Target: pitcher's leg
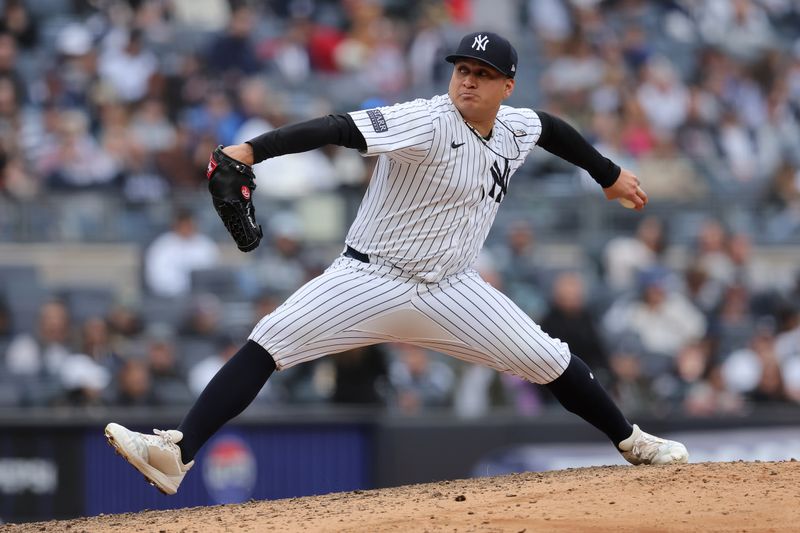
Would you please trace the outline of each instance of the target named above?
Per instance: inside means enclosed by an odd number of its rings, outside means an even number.
[[[350,259],[338,259],[325,273],[308,283],[271,314],[260,321],[245,346],[220,370],[206,387],[177,430],[155,431],[154,435],[140,434],[115,423],[106,425],[105,435],[118,452],[154,485],[166,494],[174,494],[188,471],[194,464],[193,458],[202,445],[228,421],[238,415],[251,403],[275,369],[285,368],[301,362],[354,347],[376,343],[386,339],[379,335],[357,330],[359,325],[372,318],[409,304],[414,285],[396,276],[384,275],[374,265],[354,265]]]
[[[550,337],[507,297],[486,283],[475,273],[466,273],[422,289],[411,302],[422,312],[455,337],[462,341],[463,345],[436,339],[431,341],[430,347],[466,360],[513,373],[529,381],[540,384],[548,383],[560,376],[570,363],[570,353],[567,344]]]
[[[227,422],[237,416],[249,406],[266,383],[276,367],[271,355],[254,341],[248,341],[215,375],[202,392],[177,429],[183,433],[183,439],[178,443],[184,463],[193,460],[196,453],[209,438]]]
[[[364,265],[352,259],[340,258],[323,274],[308,283],[272,313],[261,320],[253,330],[249,338],[269,352],[280,370],[330,354],[394,339],[385,336],[358,330],[359,324],[408,305],[415,286],[407,280],[381,274],[381,268],[374,265]]]
[[[441,320],[460,330],[470,341],[474,360],[483,359],[488,366],[495,366],[499,363],[507,370],[527,380],[547,386],[566,409],[580,416],[605,433],[616,445],[631,435],[632,427],[581,359],[571,354],[566,344],[549,336],[510,300],[475,274],[460,276],[460,278],[420,296],[419,301],[428,307],[426,312],[435,320]],[[447,351],[458,357],[463,355]]]
[[[606,434],[615,446],[631,435],[633,428],[583,360],[573,354],[570,363],[561,376],[546,385],[565,409],[579,416]]]
[[[413,303],[435,322],[467,345],[441,339],[427,341],[422,344],[462,359],[513,373],[529,381],[545,385],[566,409],[576,414],[605,433],[627,460],[633,463],[669,463],[686,462],[688,455],[682,444],[652,436],[631,425],[582,360],[570,353],[566,344],[549,336],[509,299],[484,281],[473,271],[419,291]]]

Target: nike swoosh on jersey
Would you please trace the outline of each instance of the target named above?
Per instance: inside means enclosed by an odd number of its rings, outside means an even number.
[[[452,141],[451,144],[451,148],[456,149],[464,145],[465,143],[466,142],[457,143],[454,141]]]

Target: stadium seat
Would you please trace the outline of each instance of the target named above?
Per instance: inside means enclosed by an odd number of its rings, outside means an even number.
[[[216,347],[212,339],[201,339],[180,337],[178,340],[178,348],[180,365],[187,371],[200,361],[212,355],[216,352]]]
[[[238,272],[235,268],[229,267],[213,267],[215,268],[198,269],[191,272],[191,291],[196,294],[205,293],[213,294],[225,301],[235,301],[244,299],[240,285]]]
[[[165,298],[149,295],[151,296],[144,296],[141,302],[140,307],[141,314],[149,324],[163,324],[169,326],[173,331],[178,329],[185,317],[189,302],[189,298]]]
[[[114,295],[112,289],[104,287],[73,287],[61,288],[55,292],[63,299],[69,310],[73,323],[79,324],[91,317],[96,316],[105,317],[113,305]]]
[[[36,320],[40,306],[47,299],[47,291],[41,284],[37,267],[30,265],[1,265],[0,270],[0,294],[4,299],[10,315],[12,324],[12,333],[31,332],[35,326]]]

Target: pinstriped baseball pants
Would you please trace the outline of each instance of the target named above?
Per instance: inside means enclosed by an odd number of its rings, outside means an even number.
[[[571,360],[567,344],[549,336],[508,298],[483,280],[475,270],[469,270],[451,276],[438,283],[421,282],[391,266],[364,263],[348,257],[339,257],[324,273],[303,286],[274,311],[260,320],[249,337],[267,350],[280,370],[327,355],[358,347],[384,342],[404,342],[447,354],[471,363],[475,363],[513,374],[535,383],[546,384],[560,376]]]

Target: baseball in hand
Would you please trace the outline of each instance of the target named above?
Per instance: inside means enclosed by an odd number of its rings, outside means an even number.
[[[620,197],[622,198],[618,198],[618,201],[622,206],[626,208],[631,209],[635,208],[635,203],[632,201],[626,198]]]

